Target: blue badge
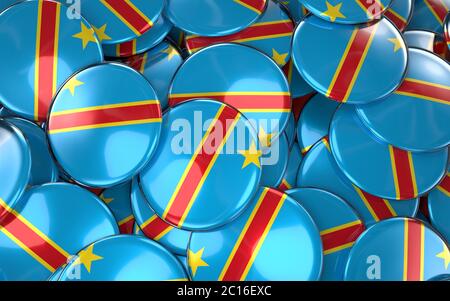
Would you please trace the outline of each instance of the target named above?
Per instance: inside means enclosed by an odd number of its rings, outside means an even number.
[[[400,200],[404,200],[418,197],[431,190],[444,175],[447,166],[448,148],[430,152],[413,152],[400,149],[375,138],[359,119],[353,107],[341,106],[334,115],[330,128],[330,145],[337,164],[352,183],[364,190],[379,197]]]
[[[412,18],[407,28],[410,29],[429,30],[441,34],[443,33],[443,26],[445,18],[447,14],[450,10],[450,0],[416,0],[414,6],[414,10]]]
[[[261,158],[262,154],[254,129],[249,121],[235,109],[221,102],[210,100],[194,100],[180,104],[166,111],[163,117],[163,132],[155,155],[140,175],[140,184],[146,198],[158,216],[175,226],[188,230],[208,230],[228,223],[245,209],[257,189],[261,173]]]
[[[413,11],[414,5],[414,0],[392,0],[390,7],[384,12],[384,16],[388,18],[397,28],[399,31],[403,32],[409,23],[411,19]]]
[[[74,72],[93,64],[101,62],[103,58],[100,45],[91,26],[82,18],[72,19],[66,18],[67,7],[53,1],[26,1],[11,7],[0,14],[0,44],[4,46],[0,47],[0,56],[3,60],[0,72],[0,98],[3,105],[11,111],[20,116],[31,120],[44,121],[47,116],[48,109],[56,92]]]
[[[0,12],[4,10],[10,6],[18,2],[20,2],[20,0],[0,0]]]
[[[345,268],[350,250],[356,240],[365,229],[364,224],[352,207],[347,204],[344,200],[326,191],[313,188],[299,188],[286,191],[286,193],[308,211],[314,221],[319,229],[322,241],[324,258],[321,279],[325,281],[336,281],[343,280]]]
[[[407,218],[396,218],[383,221],[371,227],[362,234],[356,242],[350,252],[345,274],[345,280],[370,281],[419,281],[428,280],[444,274],[448,274],[448,270],[450,254],[447,246],[437,233],[419,220]]]
[[[297,126],[297,138],[302,154],[306,154],[311,147],[318,141],[327,136],[332,117],[339,104],[327,98],[320,94],[317,94],[309,100],[303,109],[300,115]]]
[[[370,0],[357,0],[353,1],[331,0],[298,0],[313,14],[329,22],[332,22],[346,24],[355,24],[368,22],[368,21],[380,18],[390,4],[392,0],[378,0],[374,1]]]
[[[168,41],[164,41],[146,53],[145,53],[128,58],[123,62],[142,73],[151,84],[157,94],[161,104],[161,107],[164,111],[168,106],[168,99],[169,87],[176,72],[183,62],[183,58],[180,54],[179,50]]]
[[[31,155],[31,173],[28,185],[32,186],[52,182],[56,182],[58,179],[58,169],[48,149],[46,135],[43,129],[37,125],[25,119],[11,117],[4,120],[14,125],[23,133],[29,144]]]
[[[7,205],[12,207],[22,194],[29,183],[32,165],[31,148],[24,135],[18,128],[0,118],[0,142],[0,154],[1,152],[0,161],[0,199]]]
[[[449,125],[450,115],[450,66],[447,62],[430,52],[418,49],[409,49],[409,63],[406,77],[401,85],[394,93],[383,100],[366,105],[357,107],[358,116],[377,137],[386,142],[400,148],[412,151],[432,151],[448,146],[450,142],[450,129]]]
[[[220,44],[205,48],[190,57],[180,68],[174,78],[170,91],[169,105],[174,105],[187,100],[197,98],[206,98],[222,101],[238,109],[246,118],[250,119],[259,132],[259,137],[264,140],[278,137],[287,124],[291,107],[291,101],[288,84],[284,75],[275,62],[260,52],[250,47],[236,44]]]
[[[119,227],[120,233],[125,234],[132,234],[135,221],[135,219],[132,213],[131,204],[131,180],[122,184],[103,190],[99,196],[101,200],[105,203],[112,212],[114,216]]]
[[[340,24],[333,24],[313,16],[307,16],[298,26],[295,32],[293,42],[293,55],[294,63],[300,73],[307,82],[320,93],[339,102],[355,104],[363,104],[378,100],[390,94],[399,86],[406,70],[407,62],[407,51],[402,37],[393,24],[384,18],[370,23],[351,26]],[[322,45],[333,45],[327,48]]]
[[[156,148],[161,129],[161,108],[155,92],[146,79],[136,71],[123,65],[112,63],[108,63],[88,68],[74,75],[63,87],[56,97],[50,111],[47,129],[51,148],[56,158],[65,171],[76,181],[87,186],[100,187],[110,187],[131,179],[148,161]]]
[[[288,9],[295,22],[299,22],[303,17],[307,15],[308,11],[305,6],[301,4],[300,0],[275,0],[281,4],[287,6]]]
[[[340,170],[335,161],[331,153],[328,138],[324,138],[312,147],[302,161],[297,177],[297,187],[312,187],[322,189],[341,197],[351,205],[360,215],[367,227],[381,220],[397,216],[402,216],[411,217],[415,216],[419,206],[419,199],[404,201],[398,201],[380,198],[370,194],[351,184],[344,174]]]
[[[191,54],[196,52],[205,47],[221,43],[235,42],[251,46],[261,51],[272,58],[279,66],[283,66],[289,61],[291,53],[291,41],[294,29],[294,23],[281,5],[269,0],[267,8],[259,20],[245,29],[234,34],[218,37],[207,37],[196,35],[190,35],[186,36],[186,47]]]
[[[141,36],[137,38],[123,43],[115,44],[106,44],[102,45],[105,56],[110,57],[128,57],[134,55],[143,53],[154,47],[160,43],[169,33],[172,28],[172,24],[162,15],[161,15],[150,30],[146,32]]]
[[[447,173],[443,180],[429,193],[428,198],[428,211],[430,219],[432,224],[444,237],[448,244],[450,241],[450,166],[447,170]]]
[[[246,28],[258,20],[265,10],[267,5],[268,0],[223,0],[219,1],[199,0],[192,0],[187,2],[183,0],[168,0],[166,6],[166,14],[170,21],[177,27],[188,33],[204,36],[222,36],[232,34],[242,30]]]
[[[177,258],[157,243],[140,236],[122,235],[118,235],[99,240],[83,249],[74,256],[60,275],[59,281],[187,281],[187,276],[182,265]]]
[[[101,238],[117,234],[119,230],[113,216],[109,210],[95,195],[75,185],[64,183],[52,183],[32,188],[26,192],[13,209],[4,202],[0,200],[0,207],[3,217],[0,222],[1,226],[0,237],[0,249],[1,253],[0,262],[2,269],[1,276],[2,280],[45,280],[60,266],[67,263],[70,257],[87,245]]]
[[[262,170],[260,182],[260,186],[277,187],[281,184],[284,175],[288,164],[289,152],[289,143],[285,134],[276,139],[269,145],[262,148],[262,155],[261,160]]]
[[[193,280],[247,281],[308,280],[319,280],[322,266],[322,246],[319,231],[308,213],[290,197],[274,189],[261,187],[248,208],[234,221],[217,230],[209,232],[194,232],[191,237],[188,253],[189,272]]]
[[[143,194],[139,186],[137,178],[133,178],[131,190],[131,203],[133,212],[136,219],[136,224],[135,233],[143,235],[159,243],[175,254],[186,255],[188,243],[190,236],[190,232],[176,228],[164,221],[156,215]]]
[[[164,7],[164,0],[129,0],[125,1],[109,0],[101,0],[97,1],[87,0],[80,0],[80,12],[94,28],[99,39],[102,44],[116,44],[129,41],[141,36],[147,32],[153,30],[161,14]]]
[[[288,81],[290,88],[291,95],[293,103],[293,109],[295,109],[295,103],[296,99],[315,92],[315,90],[302,78],[294,64],[292,59],[283,67],[283,71]]]
[[[285,191],[295,186],[297,182],[297,175],[300,164],[302,159],[302,155],[300,151],[300,149],[297,143],[294,143],[289,153],[289,156],[286,170],[283,176],[281,183],[277,188],[281,191]]]

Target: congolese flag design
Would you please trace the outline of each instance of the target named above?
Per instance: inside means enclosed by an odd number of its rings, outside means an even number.
[[[447,14],[450,10],[450,0],[421,0],[419,1],[415,1],[414,10],[412,18],[410,24],[408,25],[408,29],[416,29],[427,30],[442,34],[443,30],[444,21]]]

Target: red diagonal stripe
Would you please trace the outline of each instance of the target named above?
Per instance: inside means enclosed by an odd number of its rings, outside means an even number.
[[[404,19],[399,18],[398,15],[394,14],[391,9],[387,9],[384,14],[387,18],[394,23],[399,30],[402,31],[406,28],[407,23],[404,20]]]
[[[443,0],[425,0],[423,1],[427,2],[434,12],[439,18],[443,23],[448,12],[443,2]]]
[[[45,120],[53,95],[57,91],[54,91],[54,82],[56,75],[54,72],[55,56],[57,56],[55,44],[57,25],[57,17],[59,2],[43,1],[40,4],[42,8],[40,19],[41,19],[41,27],[36,30],[40,30],[40,41],[35,41],[40,44],[39,53],[39,66],[37,82],[38,80],[38,91],[34,92],[38,94],[37,120]]]
[[[131,219],[120,225],[119,224],[119,229],[121,234],[133,234],[133,229],[135,220],[136,219],[132,218]]]
[[[94,125],[115,122],[119,122],[141,120],[153,118],[161,118],[161,112],[159,104],[144,104],[142,105],[138,105],[114,108],[71,113],[64,115],[50,116],[49,127],[50,131],[82,126]]]
[[[367,202],[379,220],[390,218],[395,216],[391,211],[389,207],[386,205],[385,200],[379,197],[373,195],[366,192],[361,189],[360,191],[364,196]]]
[[[264,11],[265,5],[267,0],[239,0],[239,2],[243,3],[253,8],[261,13]]]
[[[448,174],[438,186],[440,186],[438,187],[444,190],[448,193],[450,193],[450,177]]]
[[[147,21],[144,17],[124,0],[102,0],[108,4],[139,33],[142,34],[149,30],[153,25]]]
[[[394,164],[396,171],[398,184],[399,194],[400,199],[410,199],[415,197],[414,186],[414,180],[412,177],[412,171],[409,160],[408,152],[394,147],[392,147]]]
[[[422,249],[422,225],[420,222],[413,220],[407,220],[407,244],[406,248],[407,254],[407,267],[406,280],[411,281],[420,281],[422,277],[421,272]]]
[[[383,9],[383,8],[380,3],[379,0],[356,0],[359,4],[363,6],[369,13],[371,15],[375,17],[380,15]]]
[[[332,249],[342,246],[355,241],[364,230],[364,224],[360,223],[343,228],[332,232],[321,235],[323,246],[323,251],[325,252]]]
[[[142,228],[141,229],[148,238],[154,239],[169,228],[173,227],[158,217],[156,217],[156,218]]]
[[[207,46],[220,43],[233,42],[241,40],[259,38],[261,39],[275,35],[288,34],[292,33],[294,28],[293,21],[287,20],[282,23],[268,24],[261,25],[257,24],[249,27],[238,33],[226,36],[218,37],[202,37],[198,36],[188,37],[186,45],[188,50],[192,51],[201,48],[207,47]]]
[[[135,54],[134,52],[136,40],[135,39],[130,41],[122,43],[117,46],[117,54],[115,54],[119,57],[123,57],[130,56]]]
[[[420,82],[411,81],[413,80],[407,78],[398,89],[397,92],[401,92],[414,94],[418,96],[429,97],[443,101],[450,104],[450,90],[442,87],[436,86],[432,83]]]
[[[227,270],[226,270],[222,279],[224,281],[239,281],[244,272],[247,265],[250,260],[255,249],[274,213],[281,200],[283,199],[283,194],[275,190],[269,190],[262,201],[261,204],[250,223],[230,263]]]
[[[213,159],[218,148],[232,125],[232,121],[239,115],[238,111],[228,106],[224,106],[222,111],[215,122],[212,130],[203,142],[200,152],[198,154],[194,154],[194,163],[188,171],[185,179],[178,191],[174,191],[175,197],[172,203],[168,209],[164,219],[178,226],[187,209],[192,197],[209,165]]]
[[[2,216],[0,226],[8,231],[9,233],[26,246],[50,266],[51,268],[56,269],[67,262],[68,257],[67,257],[36,233],[26,224],[9,211],[0,203],[0,216]]]
[[[171,95],[169,102],[170,106],[173,106],[182,102],[195,98],[205,98],[214,99],[223,102],[232,106],[239,110],[252,109],[275,109],[273,110],[282,109],[290,109],[291,105],[291,100],[289,95],[221,95],[212,95],[208,93],[204,95],[198,94],[194,96],[181,96]]]

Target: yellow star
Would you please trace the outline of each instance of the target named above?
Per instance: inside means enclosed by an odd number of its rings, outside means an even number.
[[[262,151],[256,149],[256,146],[254,142],[253,141],[249,149],[250,150],[246,150],[240,151],[238,152],[245,157],[245,160],[242,166],[242,169],[249,165],[253,163],[254,164],[259,168],[261,168],[259,159],[262,155]]]
[[[203,248],[201,249],[195,253],[193,251],[189,249],[188,252],[188,263],[191,269],[193,276],[195,276],[197,271],[198,267],[208,267],[209,265],[202,259],[203,253],[205,248]]]
[[[102,201],[106,204],[108,204],[112,202],[113,200],[113,198],[106,198],[103,193],[99,196]]]
[[[258,136],[260,142],[263,147],[268,147],[270,146],[272,142],[272,138],[274,134],[275,133],[267,134],[262,126],[260,128]]]
[[[75,264],[83,264],[88,272],[90,273],[91,267],[93,261],[97,261],[102,259],[104,258],[93,253],[93,249],[94,245],[90,245],[89,247],[84,250],[80,251],[78,257],[75,262]]]
[[[111,37],[107,35],[105,31],[106,31],[107,24],[105,24],[99,28],[93,26],[94,30],[98,37],[100,42],[102,42],[104,40],[111,40]]]
[[[64,86],[64,90],[69,90],[72,96],[74,96],[75,92],[75,88],[84,84],[84,83],[76,79],[76,77],[72,77]]]
[[[286,60],[288,55],[288,53],[280,54],[274,49],[272,49],[272,57],[274,60],[278,65],[282,66],[286,64]]]
[[[81,39],[82,41],[83,49],[85,49],[89,42],[97,42],[94,30],[85,26],[83,22],[81,22],[81,32],[78,33],[72,36],[72,37]]]
[[[443,251],[435,256],[439,258],[440,258],[444,260],[445,269],[447,269],[450,263],[450,252],[446,245],[444,243],[443,247]]]
[[[327,16],[329,17],[331,22],[336,22],[334,21],[338,18],[346,18],[340,11],[340,10],[342,6],[342,2],[334,6],[332,5],[327,1],[326,2],[327,10],[324,12],[320,14],[323,16]]]
[[[403,46],[401,40],[397,38],[391,38],[389,39],[388,40],[388,41],[394,44],[394,52],[397,52],[398,50],[403,48]]]
[[[162,53],[166,53],[167,55],[168,61],[170,61],[174,56],[178,56],[179,55],[177,51],[173,47],[169,46],[169,47],[162,51]]]

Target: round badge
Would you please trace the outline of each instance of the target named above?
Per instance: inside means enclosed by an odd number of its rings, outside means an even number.
[[[337,0],[322,1],[310,0],[296,0],[301,2],[312,14],[325,20],[328,22],[347,24],[355,24],[364,23],[381,17],[391,2],[391,0],[376,0],[378,1],[366,0],[345,1]]]
[[[391,4],[388,9],[384,12],[384,16],[388,18],[397,28],[399,30],[402,32],[404,31],[410,21],[413,11],[414,5],[413,0],[392,0]]]
[[[99,196],[99,197],[108,207],[112,212],[116,220],[119,227],[120,233],[125,234],[129,234],[133,233],[133,228],[135,221],[135,219],[132,213],[131,204],[131,182],[129,181],[122,184],[103,190]]]
[[[58,169],[48,149],[46,135],[43,129],[37,125],[25,119],[11,117],[4,120],[14,125],[23,133],[29,144],[31,155],[31,171],[28,185],[32,186],[52,182],[56,182],[58,179]]]
[[[303,17],[307,15],[308,11],[305,6],[301,4],[300,0],[275,0],[282,4],[286,5],[289,11],[289,12],[295,21],[295,22],[299,22]]]
[[[243,211],[257,189],[261,173],[261,153],[255,131],[250,122],[235,109],[223,103],[211,100],[193,100],[174,107],[165,112],[163,119],[164,126],[156,154],[140,175],[140,184],[146,198],[158,216],[174,226],[187,230],[208,230],[226,224]],[[228,193],[222,193],[225,188]]]
[[[166,14],[170,21],[177,27],[188,33],[204,36],[221,36],[233,34],[246,28],[258,20],[265,10],[267,5],[267,0],[224,0],[220,1],[198,0],[192,0],[187,2],[183,0],[168,0],[166,6]]]
[[[441,58],[446,59],[450,58],[450,55],[443,37],[439,34],[430,31],[416,30],[411,30],[404,32],[403,36],[404,36],[406,44],[410,47],[422,49],[436,54],[440,56]]]
[[[270,145],[262,148],[262,152],[261,163],[262,170],[261,177],[259,185],[262,186],[274,187],[278,187],[281,183],[286,170],[288,164],[289,152],[289,144],[285,133],[276,140],[272,141]]]
[[[102,52],[93,29],[83,18],[73,19],[67,18],[68,8],[60,3],[52,1],[26,1],[11,7],[0,14],[0,44],[4,46],[0,50],[0,56],[3,60],[0,72],[0,98],[4,106],[16,114],[27,119],[43,121],[46,119],[49,106],[59,87],[77,70],[102,61]]]
[[[297,138],[302,154],[306,154],[311,147],[318,141],[327,136],[332,117],[338,106],[338,103],[334,102],[320,94],[317,94],[309,100],[301,112],[297,127]]]
[[[80,5],[80,12],[89,22],[94,28],[99,39],[102,44],[116,44],[129,41],[141,36],[148,31],[154,29],[155,24],[160,16],[164,7],[164,0],[129,0],[125,1],[109,0],[101,0],[97,1],[85,0],[81,0]]]
[[[31,169],[32,167],[31,148],[24,135],[18,128],[5,121],[0,119],[0,148],[0,178],[2,179],[0,182],[0,201],[4,202],[8,206],[12,207],[22,194],[30,180]]]
[[[156,147],[161,129],[161,108],[155,92],[146,79],[136,71],[123,65],[110,63],[91,67],[76,74],[66,83],[56,97],[50,111],[47,129],[51,148],[57,160],[63,168],[73,179],[82,184],[95,187],[110,187],[131,179],[144,165],[150,158]]]
[[[443,33],[443,23],[447,14],[450,10],[450,0],[422,0],[420,1],[415,1],[413,15],[411,20],[408,26],[408,30],[409,29],[429,30],[441,34]]]
[[[302,155],[300,151],[300,149],[297,143],[294,143],[289,153],[289,156],[286,170],[283,176],[281,183],[278,187],[279,190],[284,191],[290,189],[296,185],[297,179],[297,175],[300,164],[302,159]]]
[[[312,188],[298,188],[285,192],[292,198],[298,202],[309,213],[319,229],[322,241],[324,258],[321,279],[325,281],[336,281],[343,280],[345,268],[350,250],[356,240],[364,230],[365,226],[355,211],[342,199],[326,191]]]
[[[322,266],[322,246],[319,231],[308,213],[290,197],[274,189],[261,187],[249,206],[237,219],[216,231],[206,232],[193,232],[189,245],[188,256],[189,270],[192,280],[248,281],[307,280],[319,280]]]
[[[164,41],[157,46],[145,53],[131,57],[125,60],[125,63],[143,74],[155,90],[160,101],[162,109],[165,110],[168,106],[168,94],[170,85],[176,72],[183,62],[183,59],[178,50],[170,42]]]
[[[72,259],[60,275],[59,281],[187,281],[187,276],[182,265],[177,258],[157,243],[140,236],[122,235],[117,235],[100,240],[95,242],[79,252]]]
[[[294,64],[292,59],[283,67],[283,71],[288,81],[290,88],[291,95],[293,99],[298,98],[316,91],[302,78]]]
[[[444,237],[448,244],[450,241],[450,166],[447,170],[447,173],[443,180],[429,193],[428,198],[428,211],[430,219],[432,224]]]
[[[188,243],[190,236],[190,232],[179,229],[169,224],[158,217],[148,203],[139,186],[137,178],[135,177],[132,182],[131,191],[131,203],[134,215],[136,216],[137,230],[143,235],[153,240],[158,242],[172,252],[181,255],[186,255]]]
[[[236,108],[252,121],[259,131],[259,135],[263,140],[277,137],[284,129],[288,122],[291,105],[291,101],[288,84],[284,75],[275,62],[260,52],[250,47],[236,44],[220,44],[205,48],[190,57],[180,68],[176,74],[170,90],[169,105],[173,105],[193,98],[209,98],[221,101]]]
[[[220,37],[205,37],[197,35],[190,35],[186,36],[186,46],[190,54],[194,53],[205,47],[221,43],[233,42],[243,44],[254,47],[269,56],[280,66],[284,66],[289,60],[291,52],[291,40],[294,29],[294,23],[289,16],[279,4],[269,0],[267,8],[259,20],[245,29],[234,34]]]
[[[307,16],[298,26],[293,37],[293,55],[294,63],[303,78],[320,93],[338,102],[357,104],[363,104],[378,100],[390,94],[399,86],[406,70],[407,62],[407,52],[402,36],[392,23],[385,18],[369,23],[351,26],[340,24],[333,24],[313,16]],[[330,45],[330,47],[323,47],[323,45]]]
[[[93,194],[75,185],[64,183],[53,183],[34,187],[27,191],[13,209],[5,203],[0,201],[0,209],[4,215],[0,222],[1,226],[0,237],[0,250],[2,254],[0,261],[3,280],[45,280],[59,267],[67,262],[73,254],[93,242],[104,237],[117,234],[119,230],[113,216],[107,207]]]
[[[345,274],[345,280],[370,281],[380,280],[385,281],[416,281],[429,280],[437,276],[448,273],[448,268],[450,255],[448,247],[438,234],[421,221],[407,218],[395,218],[380,222],[365,231],[356,242],[350,252]]]
[[[397,216],[411,217],[415,216],[419,206],[419,200],[417,199],[400,201],[385,199],[372,195],[362,190],[349,182],[345,175],[341,172],[334,159],[329,145],[328,138],[324,138],[318,142],[311,148],[303,159],[297,177],[297,187],[312,187],[322,189],[341,197],[351,205],[359,214],[366,225],[369,226],[381,220]]]
[[[399,148],[414,151],[430,151],[440,149],[450,144],[450,128],[448,124],[450,116],[450,66],[446,61],[427,51],[411,48],[409,52],[409,63],[406,77],[400,87],[391,95],[380,101],[357,107],[356,112],[369,130],[382,140]]]
[[[296,135],[296,124],[295,117],[293,113],[291,113],[289,117],[287,125],[284,131],[285,134],[288,141],[289,146],[289,150],[292,147],[295,141]]]
[[[138,38],[131,40],[127,42],[116,44],[106,44],[102,45],[105,56],[110,57],[127,57],[145,52],[159,44],[169,33],[172,28],[172,24],[162,15],[161,15],[150,30],[146,32]]]
[[[400,200],[415,198],[431,190],[445,174],[448,157],[448,148],[430,152],[414,152],[403,150],[381,141],[372,136],[370,132],[359,119],[353,107],[341,106],[334,115],[330,128],[330,143],[334,157],[339,167],[352,183],[366,191],[379,197]]]

